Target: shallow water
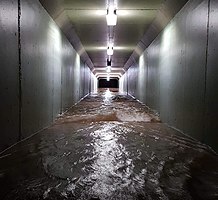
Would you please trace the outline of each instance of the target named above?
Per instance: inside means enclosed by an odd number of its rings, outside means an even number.
[[[128,200],[147,199],[176,200],[182,199],[187,200],[192,199],[201,200],[218,199],[218,157],[210,148],[184,135],[161,123],[157,115],[140,103],[128,96],[108,92],[91,95],[57,119],[54,125],[31,138],[15,146],[0,156],[0,199],[74,199],[83,200],[87,199]]]

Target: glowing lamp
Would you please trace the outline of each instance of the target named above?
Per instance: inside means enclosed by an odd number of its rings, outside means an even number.
[[[110,6],[107,10],[106,21],[107,21],[107,25],[110,26],[115,26],[117,24],[117,20],[116,9],[115,11],[114,7]]]

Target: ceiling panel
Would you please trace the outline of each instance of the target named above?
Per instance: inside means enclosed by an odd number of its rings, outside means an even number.
[[[106,9],[101,8],[106,8],[104,4],[100,4],[97,9],[93,5],[89,6],[82,1],[81,5],[77,2],[72,1],[68,1],[65,5],[66,12],[71,22],[85,49],[93,63],[95,67],[105,67],[107,58],[106,50],[109,39],[109,29],[106,24]],[[135,8],[130,10],[132,2],[128,2],[128,9],[119,8],[117,11],[118,19],[117,25],[112,29],[112,33],[114,44],[114,54],[112,57],[112,67],[118,67],[122,68],[125,64],[131,55],[140,39],[143,37],[145,31],[155,17],[156,13],[156,4],[152,8],[150,2],[148,7],[146,8],[146,5],[141,6],[144,1],[139,1]],[[145,9],[138,10],[137,7],[138,6]]]
[[[104,28],[103,26],[99,25],[75,25],[74,27],[76,32],[78,35],[84,47],[91,48],[91,47],[95,47],[93,50],[101,49],[103,46],[104,48],[107,43],[107,38],[108,36],[107,27]],[[87,50],[89,50],[88,48]]]
[[[117,2],[118,8],[127,9],[133,10],[134,9],[139,9],[137,10],[144,9],[159,9],[164,1],[162,0],[118,0]]]
[[[73,24],[78,24],[82,25],[91,24],[100,24],[107,28],[106,24],[106,20],[104,16],[105,13],[106,15],[106,10],[101,10],[99,15],[99,10],[79,9],[67,9],[66,12],[68,16],[71,20]]]
[[[105,8],[107,4],[107,0],[64,0],[64,8],[67,9],[105,9]]]
[[[60,11],[65,14],[79,38],[81,44],[84,48],[92,62],[96,68],[104,68],[106,65],[107,55],[106,51],[109,39],[109,34],[114,44],[114,54],[112,57],[112,67],[121,68],[120,72],[123,72],[122,68],[125,64],[150,25],[154,20],[158,11],[163,5],[162,5],[165,0],[115,0],[114,1],[117,6],[117,14],[118,18],[117,25],[110,29],[106,24],[106,10],[108,3],[114,0],[57,0],[52,1],[50,0],[51,4],[50,8],[53,12],[53,16],[58,16],[58,13],[54,13],[55,11],[60,13]],[[49,7],[49,0],[40,0],[48,7]],[[54,7],[54,5],[58,5],[59,9]],[[52,7],[52,2],[57,2],[53,5]]]

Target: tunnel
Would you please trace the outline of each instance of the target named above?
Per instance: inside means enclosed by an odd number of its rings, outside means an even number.
[[[73,200],[142,200],[218,200],[218,28],[218,0],[58,0],[0,0],[0,200],[68,199]]]

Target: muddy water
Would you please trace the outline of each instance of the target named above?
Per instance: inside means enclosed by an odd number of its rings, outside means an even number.
[[[0,156],[0,199],[73,199],[84,200],[88,199],[115,200],[135,200],[139,199],[154,200],[158,199],[165,200],[187,200],[191,199],[206,200],[218,199],[218,157],[210,148],[172,129],[161,123],[157,115],[146,107],[128,96],[115,94],[108,92],[95,95],[91,95],[57,119],[54,125],[31,138],[15,146]]]

